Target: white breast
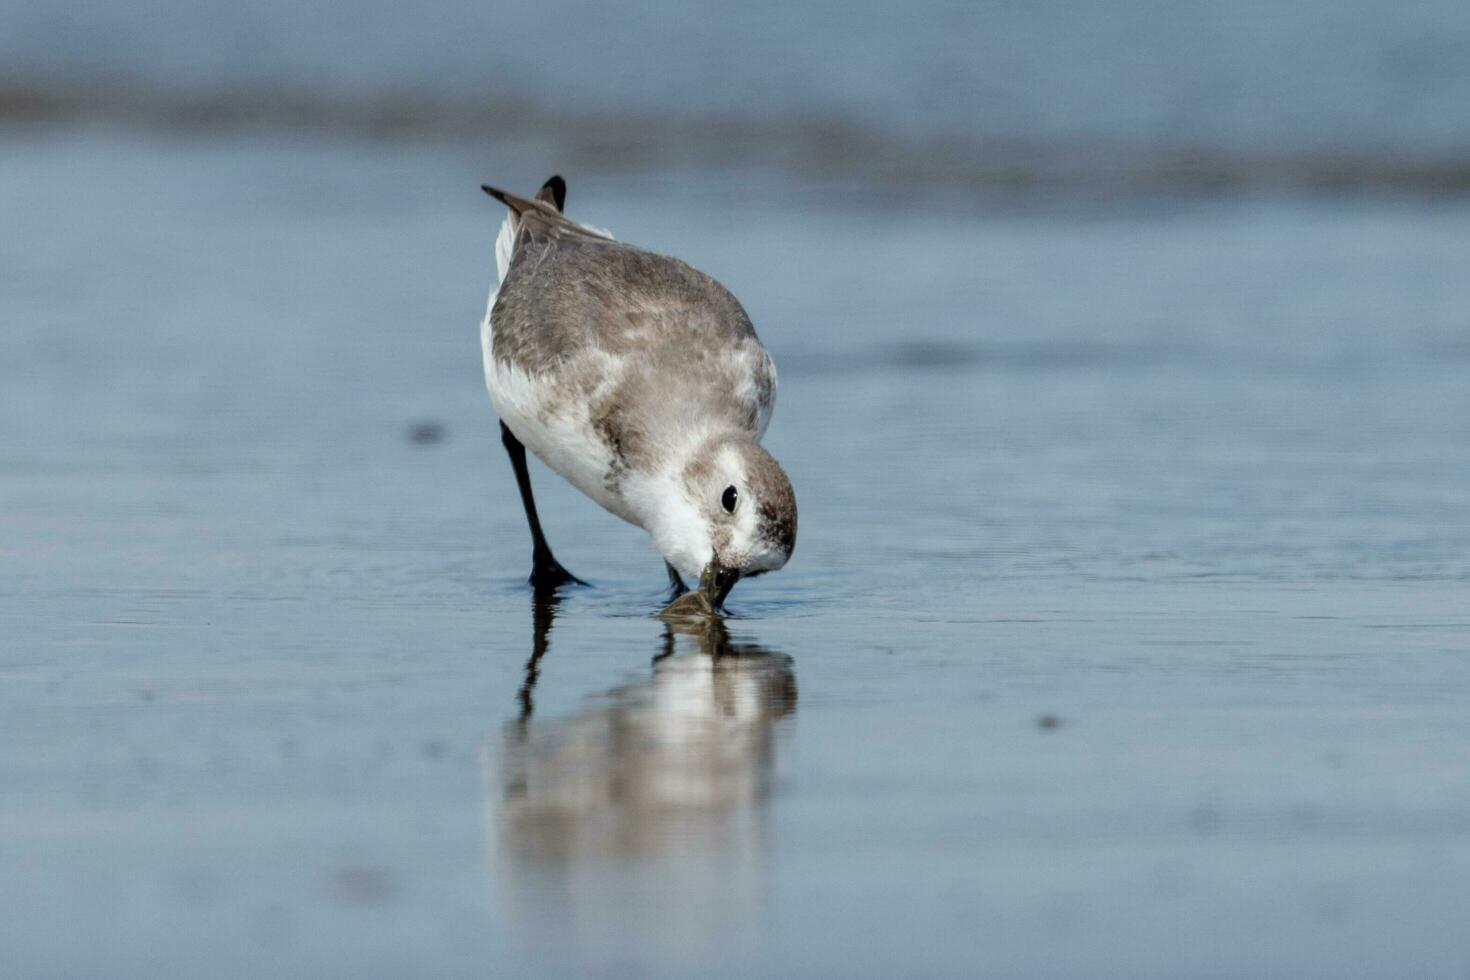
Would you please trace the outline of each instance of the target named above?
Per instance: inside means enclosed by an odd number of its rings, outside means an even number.
[[[487,387],[496,413],[512,432],[541,461],[610,512],[634,524],[640,523],[621,494],[610,489],[606,478],[613,462],[611,451],[590,421],[589,405],[596,396],[568,399],[557,387],[554,377],[533,374],[493,357],[493,326],[488,313],[481,327],[483,365]],[[617,372],[609,370],[605,376],[615,376]]]

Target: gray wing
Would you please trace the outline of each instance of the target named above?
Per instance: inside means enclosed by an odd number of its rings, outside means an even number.
[[[552,240],[528,239],[519,242],[492,311],[495,357],[534,372],[544,372],[586,350],[647,356],[685,350],[692,356],[709,356],[759,343],[749,317],[732,294],[711,277],[678,260],[608,239]]]
[[[512,256],[491,312],[493,357],[533,374],[554,378],[561,410],[583,412],[617,457],[633,461],[667,443],[668,428],[685,424],[691,415],[763,434],[773,409],[776,384],[775,369],[743,307],[723,285],[684,262],[622,243],[566,219],[549,200],[517,198],[486,188],[510,207],[515,220]]]

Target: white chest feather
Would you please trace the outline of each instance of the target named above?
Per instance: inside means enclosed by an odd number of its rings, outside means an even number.
[[[631,523],[642,524],[616,482],[608,478],[614,462],[612,451],[592,423],[586,398],[568,398],[554,378],[531,374],[493,356],[493,328],[488,314],[481,327],[483,363],[487,388],[497,414],[517,438],[546,465],[606,509]]]

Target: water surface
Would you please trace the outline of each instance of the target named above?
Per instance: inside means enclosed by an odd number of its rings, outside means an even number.
[[[441,975],[1464,976],[1470,848],[1470,613],[1470,281],[1464,274],[1466,202],[1251,197],[1096,208],[848,207],[799,182],[713,177],[662,183],[569,173],[574,213],[713,272],[743,298],[782,372],[769,446],[789,470],[801,501],[801,539],[789,569],[737,587],[724,632],[675,634],[655,618],[664,572],[644,538],[535,468],[543,515],[560,558],[595,586],[537,605],[524,584],[530,543],[479,374],[478,336],[497,217],[475,184],[535,185],[523,160],[459,148],[261,134],[203,137],[51,127],[6,130],[0,165],[0,637],[0,942],[15,976]]]

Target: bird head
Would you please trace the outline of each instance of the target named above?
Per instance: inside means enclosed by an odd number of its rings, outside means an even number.
[[[789,479],[777,461],[751,437],[743,435],[708,441],[693,454],[676,478],[676,499],[671,514],[654,529],[654,542],[667,561],[682,573],[699,579],[712,607],[718,610],[737,580],[784,567],[794,550],[797,526],[796,500]]]

